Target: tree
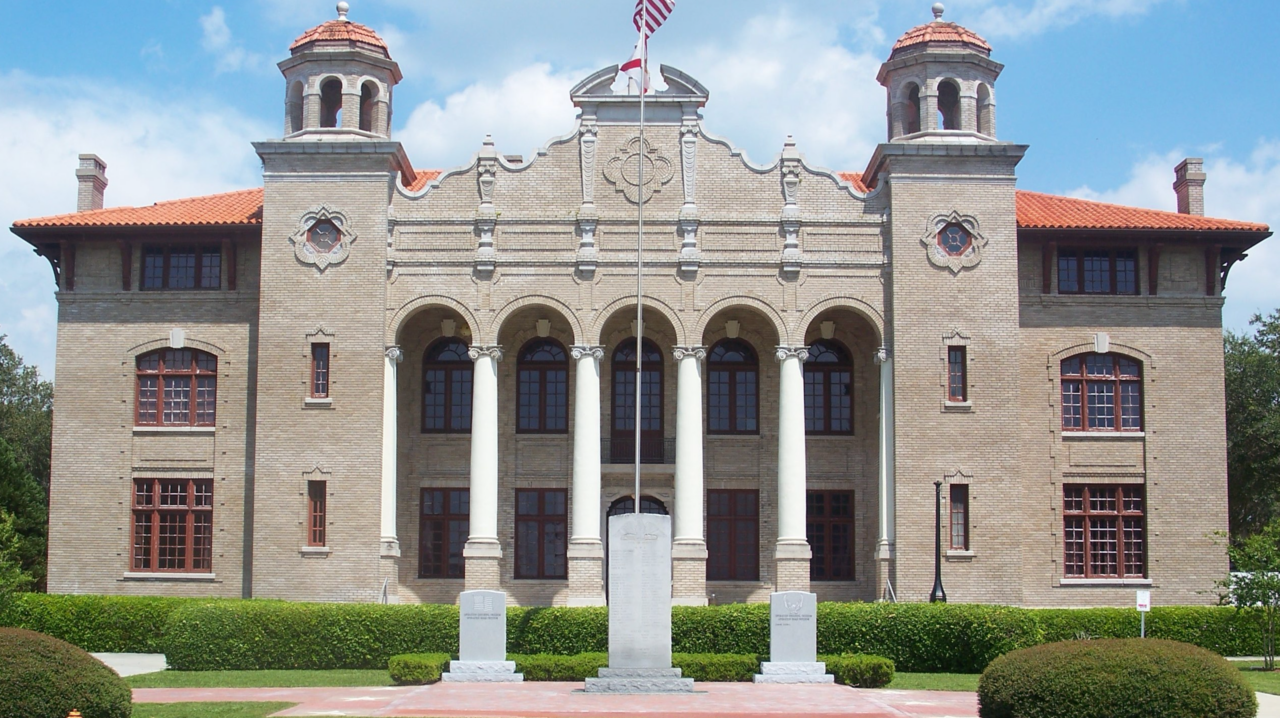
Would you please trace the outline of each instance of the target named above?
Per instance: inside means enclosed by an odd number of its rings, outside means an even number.
[[[1227,332],[1225,336],[1225,384],[1228,457],[1228,487],[1231,536],[1237,539],[1259,530],[1280,514],[1280,310],[1266,317],[1255,315],[1249,324],[1257,329],[1254,335]]]
[[[12,556],[18,560],[23,571],[42,587],[46,572],[47,516],[47,495],[45,490],[18,460],[16,453],[4,439],[0,437],[0,511],[10,518],[10,526],[18,540],[10,549]]]
[[[1266,670],[1274,670],[1276,650],[1275,637],[1277,622],[1280,617],[1280,517],[1268,522],[1261,530],[1246,537],[1234,540],[1227,549],[1234,570],[1218,585],[1226,590],[1220,597],[1223,604],[1233,605],[1239,610],[1249,610],[1257,617],[1263,630],[1264,642],[1264,666]]]
[[[0,507],[0,605],[14,592],[25,590],[34,583],[34,578],[23,569],[20,557],[24,550],[22,537],[16,532],[14,517]]]
[[[51,383],[40,379],[37,368],[25,365],[21,357],[6,344],[4,335],[0,335],[0,437],[9,443],[18,459],[31,475],[47,488],[49,481],[53,387]]]

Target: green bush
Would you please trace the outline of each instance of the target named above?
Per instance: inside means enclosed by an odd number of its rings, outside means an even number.
[[[979,718],[1253,718],[1257,711],[1256,697],[1238,670],[1217,654],[1188,644],[1155,639],[1107,639],[1051,643],[1011,652],[994,660],[979,678]]]
[[[426,653],[422,654],[404,654],[393,656],[388,660],[388,669],[391,679],[398,685],[420,685],[434,683],[440,680],[446,666],[451,661],[451,655],[444,653]]]
[[[608,650],[608,612],[606,607],[509,608],[507,619],[507,644],[509,653],[528,655],[544,654],[573,655],[584,653],[603,652]]]
[[[538,654],[532,655],[509,654],[507,659],[516,662],[516,671],[524,675],[525,681],[583,681],[589,677],[596,677],[599,668],[608,666],[608,654],[601,652],[589,652],[573,655]]]
[[[456,653],[458,649],[458,609],[452,605],[313,604],[258,600],[189,603],[174,611],[165,627],[163,646],[170,667],[179,670],[349,669],[384,668],[392,655],[409,653]]]
[[[112,670],[84,651],[71,644],[46,635],[22,629],[0,628],[0,715],[27,718],[64,718],[73,710],[79,710],[85,718],[129,718],[132,713],[131,691],[126,682]]]
[[[1228,607],[1206,606],[1168,606],[1153,608],[1146,620],[1147,636],[1193,644],[1227,656],[1260,655],[1264,638],[1258,623],[1251,615],[1251,611],[1241,611]],[[1140,636],[1140,619],[1138,613],[1131,608],[1093,608],[1089,609],[1038,609],[1033,612],[1044,634],[1044,642],[1051,642],[1084,638],[1131,638]]]
[[[818,656],[818,660],[826,663],[826,671],[834,676],[837,683],[862,688],[881,688],[892,682],[895,670],[893,661],[879,656],[859,654]]]
[[[162,653],[162,630],[171,612],[193,600],[182,598],[85,595],[57,595],[34,593],[21,593],[13,596],[0,614],[0,626],[22,628],[52,636],[91,652],[121,652]]]
[[[683,677],[692,678],[696,681],[711,682],[750,682],[759,671],[760,661],[756,655],[734,654],[706,654],[672,653],[672,667],[680,668]]]
[[[767,655],[769,651],[770,622],[770,606],[766,603],[733,604],[703,607],[677,606],[672,608],[673,651],[685,653]]]

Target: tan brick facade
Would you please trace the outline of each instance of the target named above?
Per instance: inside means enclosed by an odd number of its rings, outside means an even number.
[[[641,465],[643,491],[680,519],[678,476],[701,476],[701,491],[758,491],[757,580],[707,581],[708,524],[677,547],[673,576],[678,603],[761,601],[777,589],[811,589],[823,600],[927,600],[934,578],[934,481],[969,485],[968,550],[948,550],[942,572],[950,601],[1042,606],[1128,605],[1135,587],[1152,587],[1161,603],[1206,603],[1227,562],[1212,533],[1227,528],[1220,282],[1213,260],[1265,237],[1173,231],[1144,235],[1019,229],[1015,168],[1027,147],[996,140],[992,88],[1001,68],[978,47],[897,49],[880,74],[888,90],[891,135],[860,178],[808,166],[790,142],[774,162],[759,166],[700,126],[707,90],[678,70],[663,68],[669,90],[651,98],[645,132],[648,184],[629,184],[627,162],[636,163],[638,98],[609,94],[612,72],[597,73],[574,90],[578,126],[527,158],[503,158],[487,143],[469,165],[416,181],[401,146],[387,136],[388,91],[400,77],[393,61],[369,49],[326,50],[323,42],[298,48],[282,66],[290,84],[286,138],[255,144],[265,167],[260,227],[173,229],[164,241],[220,243],[224,263],[236,262],[217,292],[141,292],[144,246],[160,240],[123,229],[71,235],[31,235],[61,270],[49,571],[50,592],[242,596],[330,601],[453,602],[463,588],[500,588],[521,605],[581,605],[604,600],[604,514],[633,491],[633,464],[611,461],[615,395],[615,350],[634,336],[637,198],[645,194],[645,335],[662,351],[662,449],[677,439],[678,362],[673,353],[737,338],[757,354],[758,430],[744,435],[709,433],[706,364],[701,366],[701,474],[664,460]],[[420,577],[422,489],[472,489],[472,518],[480,497],[471,434],[423,432],[424,354],[446,335],[474,348],[502,347],[497,370],[497,543],[468,542],[464,578]],[[774,350],[821,341],[837,341],[851,355],[852,434],[805,438],[804,487],[853,492],[851,580],[810,582],[808,549],[778,541],[787,491],[779,470],[782,371]],[[578,362],[568,360],[568,432],[530,435],[516,430],[520,348],[539,336],[569,347],[599,347],[601,465],[599,492],[574,476]],[[1064,574],[1063,487],[1072,483],[1145,486],[1145,569],[1138,579],[1072,580]],[[131,571],[133,478],[211,478],[214,488],[213,573]],[[182,343],[218,357],[217,426],[178,430],[135,426],[135,356]],[[1059,362],[1094,350],[1124,354],[1142,365],[1142,432],[1063,432]],[[585,501],[600,527],[565,525],[566,578],[517,579],[517,489],[565,489],[569,508]],[[1055,247],[1119,247],[1137,254],[1138,296],[1071,295],[1058,292]],[[349,101],[340,126],[322,127],[319,87],[330,78],[383,88],[366,132]],[[325,547],[308,546],[307,481],[327,481]],[[948,345],[967,350],[967,401],[948,402]],[[310,399],[311,344],[330,345],[329,396]],[[333,220],[345,241],[327,255],[304,246],[310,225]],[[952,257],[933,238],[947,222],[968,228],[973,250]],[[956,120],[936,117],[941,81],[960,87]],[[923,132],[908,133],[909,87],[918,94]],[[133,280],[121,285],[127,255]]]

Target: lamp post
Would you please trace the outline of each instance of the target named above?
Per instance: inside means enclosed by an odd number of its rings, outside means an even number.
[[[947,600],[941,577],[941,489],[943,482],[939,480],[934,481],[935,489],[935,571],[934,584],[930,596],[930,602],[946,603]]]

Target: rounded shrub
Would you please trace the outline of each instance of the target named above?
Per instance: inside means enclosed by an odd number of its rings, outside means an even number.
[[[882,688],[892,682],[895,672],[894,661],[878,656],[859,654],[852,655],[819,656],[819,660],[825,663],[827,673],[834,675],[836,683],[863,688]]]
[[[1257,711],[1256,697],[1238,670],[1217,654],[1188,644],[1156,639],[1108,639],[1051,643],[1011,652],[992,661],[979,679],[979,718],[1253,718]]]
[[[428,653],[426,654],[402,654],[391,657],[388,661],[388,668],[390,676],[397,685],[421,685],[434,683],[439,681],[451,659],[450,654],[440,653]]]
[[[0,628],[0,715],[27,718],[64,718],[73,710],[79,710],[83,718],[129,718],[132,713],[131,691],[126,682],[111,669],[81,649],[53,637],[22,629]]]

